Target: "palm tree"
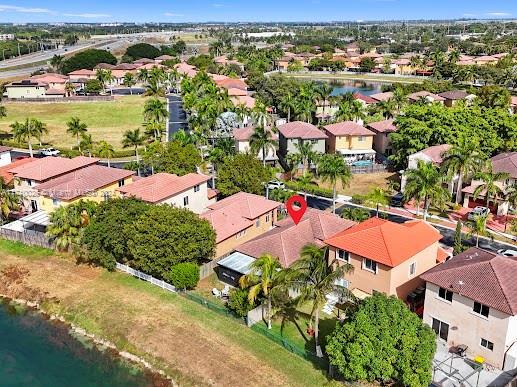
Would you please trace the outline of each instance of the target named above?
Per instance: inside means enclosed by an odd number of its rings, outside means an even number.
[[[249,290],[248,297],[250,304],[253,304],[261,293],[266,298],[267,302],[267,315],[268,329],[271,329],[273,292],[283,286],[283,275],[281,271],[282,268],[277,258],[269,254],[264,254],[254,261],[250,266],[250,272],[240,278],[239,283],[242,288],[248,288]]]
[[[467,222],[467,226],[468,226],[470,230],[469,235],[470,237],[475,236],[476,238],[476,247],[479,247],[479,236],[489,236],[492,240],[492,234],[487,230],[486,225],[488,218],[488,214],[486,215],[475,215],[473,220]]]
[[[147,101],[144,106],[144,113],[143,111],[144,120],[149,122],[153,121],[158,122],[162,122],[166,120],[168,116],[168,112],[165,101],[162,101],[156,98],[152,98]]]
[[[341,218],[352,220],[358,222],[362,222],[370,218],[370,211],[366,209],[358,207],[347,207],[345,208],[344,208],[341,214]]]
[[[165,94],[165,91],[158,80],[154,78],[149,78],[148,82],[145,87],[145,95],[148,96],[153,96],[158,97],[162,96],[162,98]]]
[[[375,206],[377,210],[376,215],[378,218],[379,214],[379,205],[384,207],[388,205],[389,201],[385,190],[379,187],[376,187],[366,195],[365,200],[366,203]]]
[[[102,158],[107,158],[108,168],[110,168],[110,159],[114,156],[115,152],[113,146],[104,140],[103,140],[99,142],[99,143],[97,151],[98,155]]]
[[[80,144],[80,136],[81,136],[87,133],[87,127],[86,123],[82,122],[81,122],[80,118],[76,117],[73,117],[66,123],[67,127],[67,133],[71,134],[72,136],[76,137],[78,149],[81,151]]]
[[[133,130],[127,130],[124,134],[122,142],[123,148],[133,147],[135,152],[136,161],[138,165],[140,161],[139,158],[138,147],[143,145],[146,138],[142,136],[139,129],[135,129]]]
[[[443,206],[446,201],[450,199],[450,195],[447,189],[443,188],[444,177],[440,172],[438,168],[431,163],[419,160],[416,169],[411,169],[407,171],[406,176],[407,177],[404,195],[406,200],[416,199],[417,205],[417,212],[420,201],[423,200],[423,217],[424,221],[427,221],[428,210],[431,203],[437,206]]]
[[[275,151],[277,146],[277,141],[273,139],[271,131],[266,129],[261,126],[255,128],[253,133],[250,138],[250,150],[256,155],[259,151],[263,151],[262,152],[263,165],[266,166],[266,156],[269,151]]]
[[[311,123],[312,121],[312,117],[313,113],[316,109],[315,105],[313,101],[305,98],[298,100],[295,110],[299,119],[306,121],[307,123]]]
[[[355,121],[360,120],[365,118],[366,116],[363,105],[357,100],[353,99],[352,101],[346,100],[342,100],[339,105],[335,117],[336,121]]]
[[[183,129],[179,129],[178,131],[173,134],[172,139],[173,141],[177,141],[181,143],[184,147],[185,146],[189,144],[195,144],[196,142],[196,137],[194,133],[189,133],[187,132]]]
[[[92,152],[94,148],[94,143],[91,134],[83,134],[82,133],[81,138],[79,145],[79,149],[83,151],[87,151],[90,158],[91,156],[92,158]]]
[[[478,172],[474,174],[474,179],[482,181],[475,189],[473,193],[474,199],[477,199],[483,192],[486,197],[486,206],[488,209],[489,205],[490,198],[497,199],[497,197],[503,195],[504,191],[502,182],[510,178],[510,174],[503,172],[494,172],[491,161],[488,161],[485,166],[484,170]]]
[[[280,109],[287,112],[287,122],[290,122],[291,118],[291,112],[295,110],[296,108],[296,100],[293,95],[289,92],[283,96],[280,101],[279,105]]]
[[[145,123],[145,130],[144,134],[149,138],[154,141],[161,141],[162,136],[165,131],[165,127],[164,123],[155,121],[150,121]]]
[[[454,146],[443,154],[443,161],[441,167],[442,171],[446,172],[449,179],[452,179],[456,176],[458,176],[455,199],[455,204],[460,202],[464,179],[476,172],[480,166],[481,157],[478,151],[479,147],[473,142],[464,140]]]
[[[399,115],[401,111],[404,106],[407,102],[407,98],[402,88],[400,87],[396,87],[393,92],[393,96],[389,99],[391,99],[393,104],[396,108],[397,115],[398,113]]]
[[[320,157],[318,168],[318,173],[321,178],[322,182],[329,182],[333,188],[333,213],[335,213],[336,207],[336,191],[337,181],[339,180],[343,187],[348,186],[352,178],[351,170],[346,164],[341,156],[336,154],[325,154]]]
[[[72,96],[76,91],[76,88],[74,84],[70,82],[66,82],[65,86],[65,90],[68,96]]]
[[[328,101],[333,91],[333,87],[330,84],[326,83],[322,83],[317,89],[317,93],[323,100],[323,109],[322,111],[324,117],[325,115],[325,108]]]
[[[137,83],[133,74],[129,72],[126,72],[123,79],[123,85],[129,88],[131,96],[133,93],[132,87]]]
[[[307,188],[315,183],[313,174],[309,172],[305,172],[302,176],[299,176],[296,180],[303,191],[305,200],[307,200]]]
[[[51,67],[57,71],[58,72],[60,72],[61,71],[64,60],[63,56],[59,55],[55,55],[51,58],[50,63]]]
[[[393,99],[391,97],[390,99],[381,101],[378,102],[376,107],[377,109],[382,115],[385,119],[389,119],[394,117],[394,114],[397,108]]]
[[[0,224],[3,224],[5,218],[6,220],[11,212],[19,209],[21,201],[19,196],[15,193],[8,189],[8,188],[5,184],[4,179],[0,176]]]
[[[310,327],[314,329],[315,346],[317,357],[323,356],[319,340],[319,313],[321,309],[327,301],[326,296],[332,293],[337,294],[341,299],[345,298],[353,302],[354,298],[349,291],[345,288],[336,284],[338,280],[342,279],[345,274],[351,271],[353,268],[350,264],[338,265],[336,261],[330,262],[327,258],[327,248],[321,248],[314,244],[308,244],[302,248],[300,259],[295,262],[287,271],[286,275],[286,284],[289,289],[299,292],[298,303],[301,304],[308,302],[312,302],[312,308],[310,322]]]
[[[267,108],[265,104],[261,103],[256,103],[255,107],[252,109],[251,113],[252,119],[255,125],[262,127],[266,127],[270,124],[271,120],[271,118],[267,111]]]
[[[410,60],[410,65],[412,69],[413,69],[415,74],[421,67],[423,63],[422,59],[419,56],[415,55],[416,56],[411,56],[409,60]]]
[[[142,82],[147,82],[149,78],[149,74],[148,70],[144,68],[145,69],[142,69],[138,70],[137,77],[138,80]]]
[[[17,121],[10,125],[12,129],[13,138],[17,141],[21,142],[26,141],[28,145],[30,155],[31,159],[33,157],[32,142],[33,138],[40,140],[42,135],[47,132],[46,126],[40,121],[36,119],[32,118],[27,118],[25,122],[21,123]]]
[[[101,69],[97,69],[96,74],[96,78],[102,85],[102,87],[105,94],[106,90],[106,83],[110,82],[112,80],[108,79],[110,78],[110,75],[112,79],[113,77],[110,70]],[[109,74],[108,72],[109,70]]]
[[[209,44],[209,51],[212,56],[218,57],[223,51],[225,46],[223,41],[218,40]]]
[[[309,141],[301,141],[297,143],[296,142],[295,146],[298,152],[299,157],[302,164],[302,176],[306,171],[309,167],[309,163],[313,160],[315,153],[313,149],[313,144]]]

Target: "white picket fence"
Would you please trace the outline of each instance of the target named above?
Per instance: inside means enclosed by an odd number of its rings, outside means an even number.
[[[115,267],[119,270],[157,286],[161,287],[161,288],[172,292],[176,292],[176,288],[174,286],[167,283],[162,280],[157,279],[150,275],[144,273],[140,271],[134,269],[126,265],[121,264],[117,262]]]

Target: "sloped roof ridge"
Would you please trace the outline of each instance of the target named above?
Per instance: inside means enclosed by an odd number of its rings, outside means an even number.
[[[516,312],[512,306],[512,304],[509,299],[506,293],[504,287],[500,284],[502,284],[502,281],[494,267],[492,263],[493,263],[494,259],[498,259],[498,255],[493,257],[488,262],[490,267],[494,275],[497,280],[497,284],[501,291],[505,299],[505,302],[508,306],[511,311],[515,314]]]

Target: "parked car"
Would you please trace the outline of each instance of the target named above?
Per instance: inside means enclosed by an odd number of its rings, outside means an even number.
[[[44,155],[45,156],[56,156],[60,154],[60,151],[54,148],[46,148],[40,150],[40,154]]]
[[[501,249],[497,251],[498,254],[503,256],[510,257],[517,257],[517,250],[507,249]]]
[[[486,216],[491,213],[490,212],[489,208],[481,206],[476,206],[472,211],[468,213],[468,220],[473,220],[476,218],[474,217],[482,216]]]
[[[273,180],[268,182],[268,187],[271,191],[273,189],[277,189],[281,188],[283,189],[285,188],[285,184],[282,182],[277,180]]]
[[[391,206],[396,207],[402,207],[404,202],[404,196],[403,194],[399,192],[391,197],[390,204]]]

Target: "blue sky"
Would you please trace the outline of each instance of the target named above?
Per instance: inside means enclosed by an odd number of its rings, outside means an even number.
[[[315,21],[354,20],[432,19],[445,19],[466,17],[475,18],[517,18],[517,0],[293,0],[115,0],[76,0],[72,1],[54,0],[0,0],[0,22],[111,22],[115,21],[144,22],[261,21]]]

